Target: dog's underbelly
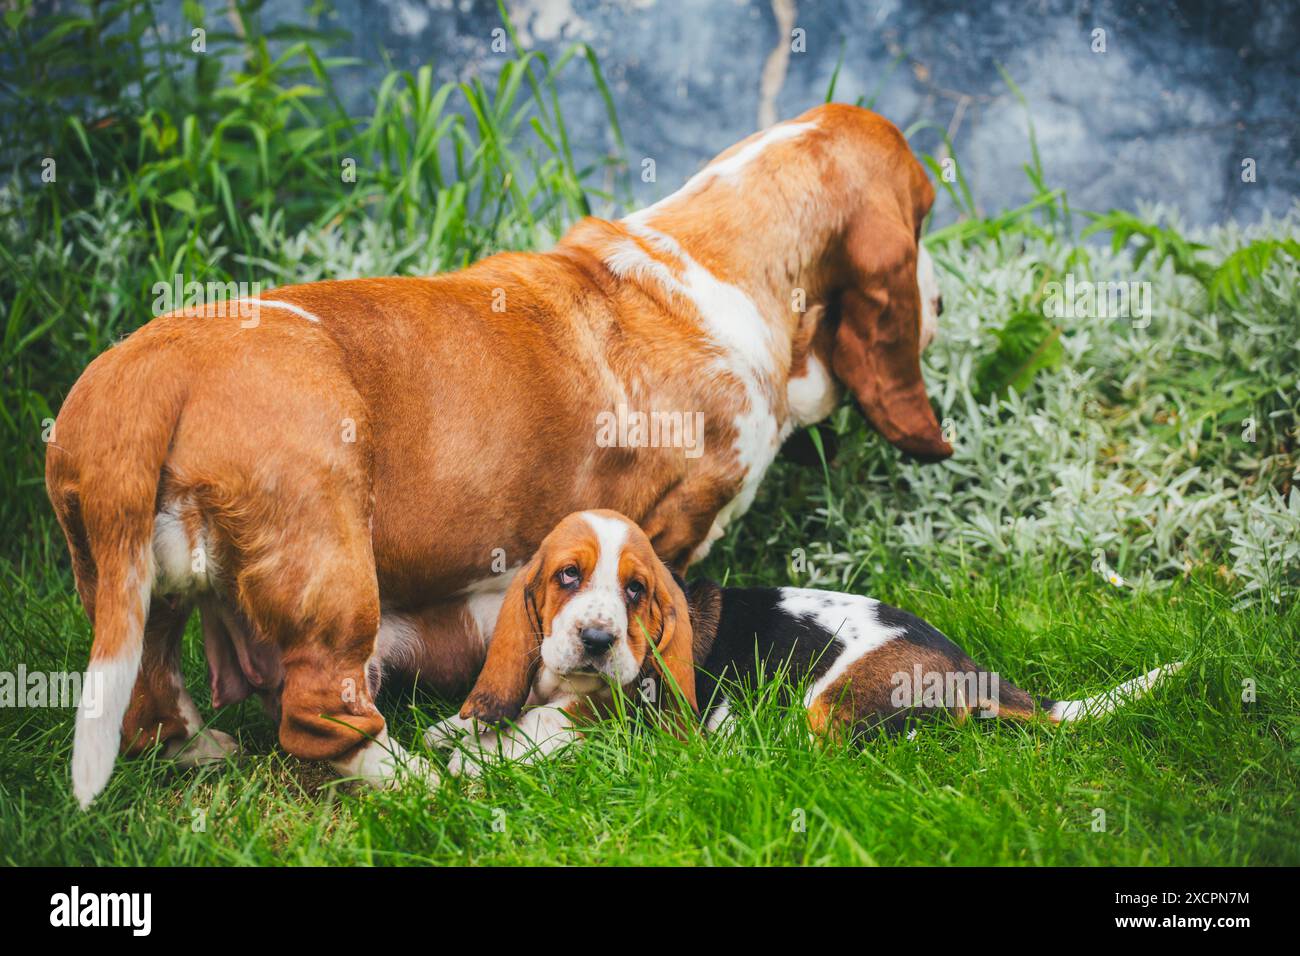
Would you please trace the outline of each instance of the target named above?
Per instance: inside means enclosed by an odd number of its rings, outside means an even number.
[[[450,697],[462,695],[473,685],[486,657],[487,639],[474,620],[467,601],[454,599],[414,611],[388,611],[383,615],[370,668],[372,690],[377,690],[382,679],[395,676],[415,681],[431,690]]]
[[[255,693],[261,697],[268,710],[277,715],[280,689],[284,678],[284,669],[279,648],[259,634],[247,618],[220,595],[208,594],[199,601],[212,707],[218,708],[238,703]]]
[[[468,690],[481,670],[505,592],[518,568],[513,568],[474,583],[452,598],[412,610],[386,609],[382,616],[371,666],[372,682],[377,686],[383,674],[397,674],[415,680],[437,692],[448,695],[460,695]]]
[[[779,445],[774,424],[771,451],[752,473],[741,468],[725,430],[719,426],[718,448],[708,447],[702,459],[686,459],[679,448],[601,448],[594,443],[595,410],[567,423],[569,438],[550,442],[545,469],[521,471],[513,465],[514,450],[530,440],[516,435],[502,445],[500,436],[484,436],[478,462],[463,461],[468,455],[447,454],[414,464],[395,481],[392,468],[379,475],[374,487],[375,510],[372,538],[381,601],[385,607],[416,608],[490,584],[502,567],[516,567],[526,561],[556,522],[575,510],[603,508],[620,512],[644,526],[654,526],[689,554],[703,542],[720,508],[730,517],[743,512]],[[544,436],[536,436],[533,444],[547,444]]]

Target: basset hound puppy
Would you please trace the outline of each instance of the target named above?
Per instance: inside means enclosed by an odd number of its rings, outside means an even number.
[[[62,403],[47,452],[46,487],[70,550],[78,591],[95,630],[86,680],[104,688],[101,707],[77,713],[72,789],[83,807],[107,784],[116,756],[157,746],[188,763],[220,758],[235,747],[231,737],[205,727],[180,675],[178,647],[193,610],[201,612],[212,702],[218,708],[257,694],[277,722],[283,748],[383,786],[404,766],[431,782],[435,773],[390,739],[373,699],[383,674],[410,674],[444,694],[464,693],[481,669],[501,604],[519,570],[559,518],[578,508],[613,508],[640,523],[660,558],[682,572],[746,510],[787,436],[830,415],[845,388],[880,435],[919,461],[950,456],[922,381],[920,352],[937,328],[938,288],[919,234],[935,192],[897,127],[866,109],[828,103],[729,147],[674,194],[619,221],[584,218],[549,252],[499,254],[449,275],[320,282],[281,288],[252,299],[191,306],[155,319],[93,361]]]
[[[482,724],[518,720],[501,738],[486,729],[478,738],[508,759],[551,752],[576,737],[575,724],[608,713],[615,688],[641,686],[663,691],[663,702],[677,704],[680,729],[689,727],[698,708],[690,611],[683,592],[641,528],[614,511],[598,510],[572,513],[556,526],[512,583],[499,614],[484,669],[459,715],[429,729],[425,742],[436,747],[450,744]],[[464,749],[451,756],[451,770],[458,773],[473,767],[472,762],[462,765]]]
[[[615,690],[622,689],[630,702],[663,702],[690,709],[710,733],[728,726],[734,690],[778,674],[788,689],[802,685],[810,732],[817,737],[856,737],[871,730],[904,731],[916,719],[941,713],[1062,722],[1103,715],[1138,697],[1182,665],[1165,665],[1093,697],[1060,701],[1032,695],[975,663],[962,649],[926,621],[868,597],[830,591],[788,587],[723,587],[704,579],[686,585],[658,561],[644,532],[624,515],[601,511],[571,514],[546,538],[524,575],[517,577],[501,613],[484,670],[458,715],[431,727],[425,737],[430,746],[455,747],[449,766],[453,773],[474,774],[492,760],[532,761],[579,740],[583,722],[611,711]]]

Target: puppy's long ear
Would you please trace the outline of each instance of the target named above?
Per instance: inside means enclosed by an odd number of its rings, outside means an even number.
[[[661,622],[661,629],[653,649],[647,649],[646,663],[660,675],[660,685],[658,698],[660,702],[684,700],[691,711],[683,723],[683,729],[694,725],[693,717],[698,713],[693,648],[693,635],[688,603],[684,591],[666,567],[660,567],[656,574],[655,597]]]
[[[953,448],[945,441],[925,390],[920,363],[921,305],[917,276],[917,245],[915,235],[896,219],[883,214],[866,216],[852,228],[845,244],[851,279],[840,300],[840,317],[832,360],[834,373],[853,393],[868,422],[891,444],[922,461],[936,461],[950,456]]]
[[[499,613],[483,669],[459,713],[461,718],[492,724],[515,719],[523,708],[538,667],[543,630],[540,602],[544,601],[543,560],[540,551],[529,564],[519,570],[508,589]]]

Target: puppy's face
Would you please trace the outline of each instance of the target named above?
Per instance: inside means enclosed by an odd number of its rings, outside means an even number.
[[[575,513],[561,523],[543,545],[539,585],[545,588],[545,597],[538,601],[543,623],[540,661],[554,674],[581,684],[583,677],[597,677],[625,686],[643,669],[650,639],[659,642],[677,588],[640,528],[617,513],[598,511]]]
[[[459,716],[492,724],[517,717],[531,692],[586,696],[612,683],[624,688],[648,670],[670,683],[655,689],[655,702],[681,701],[691,712],[697,711],[689,609],[684,595],[638,525],[613,511],[587,511],[570,514],[549,533],[529,563],[521,569],[507,591],[493,635],[484,667]]]

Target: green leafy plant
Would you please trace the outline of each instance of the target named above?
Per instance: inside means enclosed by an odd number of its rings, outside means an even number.
[[[1300,242],[1292,238],[1280,239],[1270,239],[1253,242],[1230,253],[1211,273],[1207,285],[1213,306],[1222,301],[1232,306],[1239,305],[1244,292],[1264,276],[1277,253],[1284,253],[1300,263]]]
[[[1010,388],[1022,393],[1026,391],[1039,371],[1058,367],[1065,355],[1060,340],[1062,330],[1046,319],[1041,311],[1025,310],[1014,314],[994,334],[997,344],[996,349],[983,357],[978,364],[975,375],[976,384],[973,393],[978,400],[985,402]]]
[[[599,204],[610,209],[628,182],[621,154],[578,166],[572,153],[555,83],[562,71],[584,68],[605,105],[619,154],[622,142],[609,90],[590,47],[577,43],[552,62],[535,51],[501,59],[497,75],[437,86],[430,66],[386,75],[369,116],[348,116],[331,76],[354,61],[317,53],[340,35],[288,26],[263,29],[257,0],[241,0],[222,13],[237,25],[223,31],[208,23],[205,53],[193,55],[190,36],[164,38],[149,0],[122,0],[43,12],[21,4],[0,30],[0,168],[9,183],[0,195],[0,305],[5,311],[3,402],[0,433],[13,453],[0,462],[0,479],[20,493],[0,498],[0,527],[9,546],[49,520],[41,489],[43,435],[68,386],[96,354],[150,317],[151,288],[180,274],[198,281],[290,282],[302,264],[287,252],[308,242],[345,243],[363,235],[377,244],[384,272],[433,271],[460,266],[499,249],[542,245]],[[349,275],[363,260],[355,251],[329,275]],[[196,28],[205,22],[203,8],[189,3],[185,14]],[[608,172],[604,189],[591,185],[601,172]],[[54,178],[41,179],[51,160]]]
[[[1114,210],[1100,215],[1092,215],[1092,222],[1082,232],[1083,239],[1104,231],[1110,231],[1112,250],[1118,251],[1130,243],[1134,245],[1134,265],[1139,267],[1149,255],[1157,265],[1169,260],[1176,272],[1194,278],[1209,294],[1212,307],[1224,302],[1236,307],[1247,287],[1263,278],[1276,253],[1283,253],[1300,262],[1300,243],[1292,238],[1258,240],[1236,249],[1216,265],[1205,257],[1208,248],[1203,244],[1189,241],[1173,228],[1145,221],[1128,212]]]

